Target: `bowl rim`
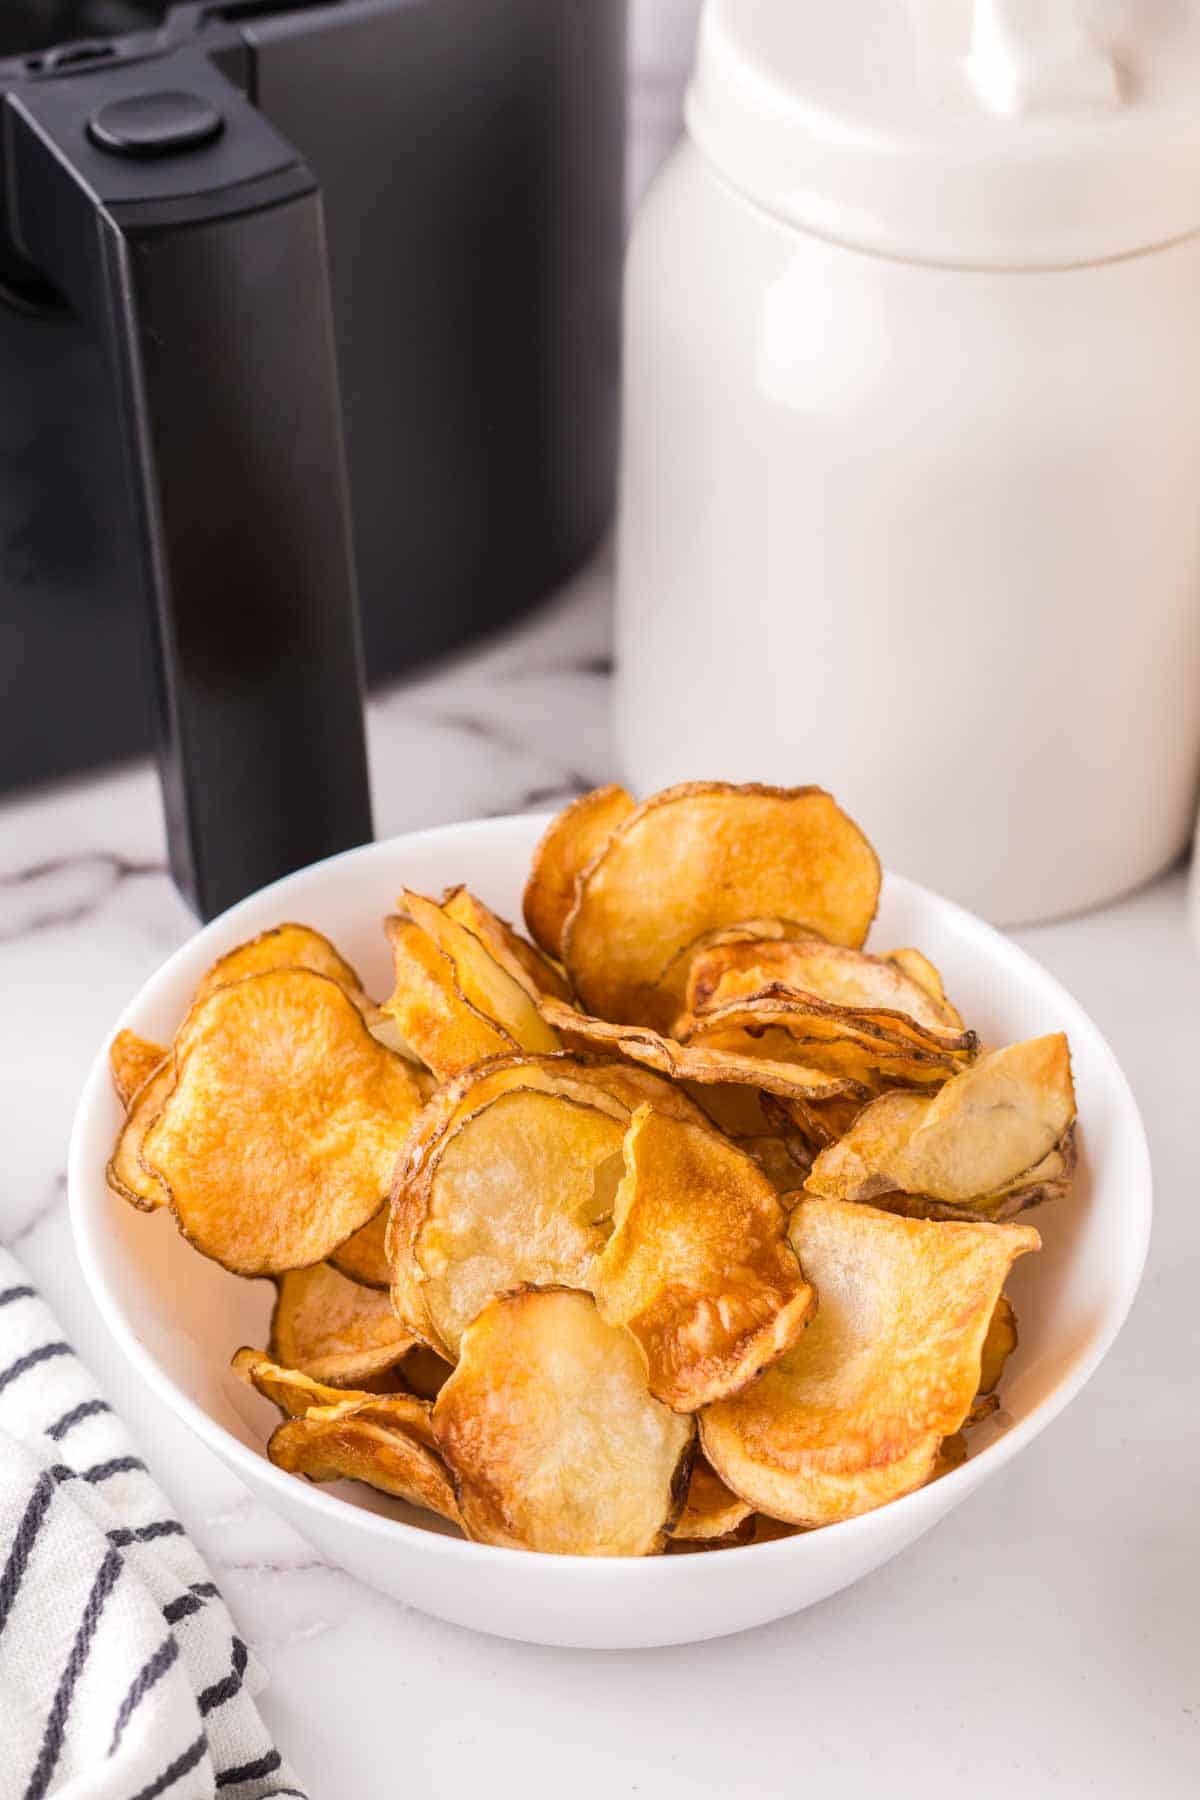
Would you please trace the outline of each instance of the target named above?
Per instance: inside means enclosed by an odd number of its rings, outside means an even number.
[[[702,1568],[732,1566],[731,1557],[771,1555],[781,1565],[805,1554],[810,1533],[728,1548],[721,1557],[593,1557],[485,1545],[354,1506],[273,1466],[261,1451],[246,1445],[179,1387],[142,1342],[105,1276],[100,1248],[103,1211],[95,1196],[111,1199],[103,1178],[104,1158],[93,1151],[102,1109],[112,1106],[106,1050],[115,1032],[131,1024],[192,956],[200,940],[223,933],[270,897],[284,901],[307,886],[316,872],[389,859],[406,850],[460,838],[503,837],[517,829],[534,843],[554,815],[546,811],[461,820],[356,846],[293,872],[249,895],[188,936],[138,989],[102,1040],[80,1093],[71,1134],[68,1159],[68,1202],[74,1246],[87,1286],[105,1325],[132,1367],[160,1400],[250,1487],[278,1493],[283,1511],[296,1504],[382,1541],[402,1540],[432,1555],[493,1568],[500,1557],[514,1566],[568,1567],[594,1582],[638,1578],[661,1582],[703,1580]],[[1153,1208],[1151,1159],[1137,1098],[1107,1038],[1080,1003],[1028,952],[983,919],[910,878],[885,869],[883,885],[936,908],[966,936],[975,938],[985,953],[997,946],[1033,974],[1062,1013],[1062,1029],[1089,1032],[1111,1065],[1121,1122],[1139,1172],[1129,1204],[1137,1208],[1137,1253],[1118,1268],[1101,1326],[1075,1367],[1027,1415],[953,1471],[880,1507],[820,1529],[819,1537],[828,1545],[832,1533],[846,1546],[879,1532],[882,1520],[915,1522],[907,1537],[919,1535],[923,1510],[932,1524],[1037,1437],[1086,1386],[1119,1335],[1138,1292],[1148,1252]]]

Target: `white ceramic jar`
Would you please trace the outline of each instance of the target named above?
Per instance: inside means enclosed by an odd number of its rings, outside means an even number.
[[[623,459],[618,558],[618,733],[627,778],[641,792],[690,776],[822,783],[864,823],[886,862],[1004,923],[1098,904],[1153,874],[1182,850],[1195,817],[1200,725],[1200,6],[977,0],[965,39],[943,30],[948,8],[879,0],[815,9],[786,0],[708,0],[688,107],[689,134],[656,182],[634,229],[627,274]]]

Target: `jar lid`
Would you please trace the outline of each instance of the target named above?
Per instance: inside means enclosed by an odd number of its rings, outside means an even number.
[[[1200,228],[1200,4],[1195,0],[706,0],[686,109],[689,134],[730,183],[771,213],[831,239],[891,256],[958,266],[1051,267],[1105,260],[1178,239]]]

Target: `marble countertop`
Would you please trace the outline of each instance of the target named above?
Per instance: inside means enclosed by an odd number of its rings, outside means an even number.
[[[839,1797],[898,1791],[1012,1800],[1012,1795],[1192,1795],[1200,1759],[1200,1573],[1196,1521],[1200,1452],[1192,1399],[1200,1241],[1194,1162],[1200,1022],[1200,963],[1186,935],[1182,871],[1089,916],[1018,934],[1076,994],[1112,1040],[1143,1105],[1155,1160],[1158,1218],[1144,1287],[1126,1332],[1088,1391],[1027,1452],[911,1550],[856,1587],[795,1618],[723,1642],[632,1654],[553,1651],[472,1635],[380,1597],[325,1562],[264,1508],[139,1385],[100,1323],[74,1261],[65,1206],[65,1147],[78,1088],[117,1011],[192,926],[166,875],[156,787],[142,765],[0,807],[0,1104],[6,1165],[0,1191],[0,1237],[22,1256],[136,1433],[225,1590],[243,1633],[272,1673],[263,1709],[314,1800],[457,1797],[488,1789],[551,1797],[567,1782],[577,1800],[641,1793],[668,1800],[721,1793],[745,1800],[804,1791],[814,1780]],[[608,565],[603,557],[551,606],[506,636],[372,702],[370,739],[380,835],[472,815],[549,806],[610,775]]]

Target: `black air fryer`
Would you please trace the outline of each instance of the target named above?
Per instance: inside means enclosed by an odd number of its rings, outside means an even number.
[[[172,5],[163,0],[3,0],[0,32],[0,788],[159,746],[174,876],[204,917],[283,871],[371,836],[361,705],[361,662],[375,681],[502,621],[560,582],[602,533],[612,502],[623,162],[624,4],[621,0],[254,0]]]

